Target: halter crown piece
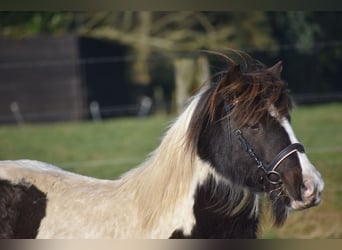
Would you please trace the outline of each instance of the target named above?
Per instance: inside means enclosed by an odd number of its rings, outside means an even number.
[[[240,128],[236,128],[234,132],[243,148],[250,156],[255,162],[258,169],[262,170],[264,174],[264,179],[269,183],[273,185],[278,185],[282,183],[280,174],[276,171],[278,166],[289,156],[296,152],[304,153],[305,151],[303,145],[299,143],[293,143],[288,146],[278,153],[271,162],[270,164],[264,164],[262,160],[260,159],[251,146],[244,137]],[[225,109],[228,115],[228,134],[230,140],[231,138],[230,117],[230,113],[232,109],[232,105],[227,105]]]

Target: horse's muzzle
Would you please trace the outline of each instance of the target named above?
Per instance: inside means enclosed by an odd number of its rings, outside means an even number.
[[[302,195],[302,201],[294,200],[291,203],[291,208],[295,210],[299,210],[304,209],[311,207],[316,206],[321,202],[321,194],[323,190],[324,184],[324,183],[321,178],[318,182],[316,181],[315,183],[314,181],[310,179],[306,179],[305,181],[304,179],[302,190],[301,189]]]

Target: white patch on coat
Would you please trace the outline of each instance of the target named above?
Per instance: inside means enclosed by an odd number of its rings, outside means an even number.
[[[307,156],[305,152],[301,153],[302,152],[297,152],[302,169],[302,173],[304,180],[308,179],[312,179],[316,183],[318,191],[320,192],[322,191],[324,187],[324,183],[322,178],[321,175],[310,161]],[[297,143],[299,142],[295,135],[293,130],[288,120],[284,118],[283,120],[282,118],[281,125],[283,126],[287,133],[290,139],[291,143]]]
[[[317,205],[320,201],[320,195],[324,188],[324,183],[323,179],[321,175],[310,161],[307,156],[305,152],[297,152],[300,163],[302,170],[303,181],[307,188],[307,190],[303,193],[303,197],[304,201],[293,201],[291,205],[292,209],[301,209],[305,207],[307,202],[312,202],[310,196],[315,196],[316,201],[315,202]],[[287,133],[290,139],[291,143],[297,143],[299,142],[295,135],[295,134],[288,120],[284,118],[281,121],[281,125],[283,126]]]

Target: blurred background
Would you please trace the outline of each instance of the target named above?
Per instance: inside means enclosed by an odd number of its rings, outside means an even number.
[[[209,50],[225,52],[230,49],[238,49],[246,52],[269,66],[281,60],[283,64],[282,78],[286,81],[297,106],[293,113],[293,125],[311,160],[323,174],[326,184],[323,202],[319,207],[295,213],[283,229],[273,229],[265,216],[265,225],[260,236],[266,238],[340,238],[342,234],[341,192],[342,160],[342,132],[341,128],[342,94],[341,75],[342,55],[342,12],[320,12],[298,11],[274,12],[255,11],[245,12],[198,12],[186,11],[168,12],[122,11],[118,12],[0,12],[0,159],[20,159],[27,158],[50,162],[69,170],[102,178],[112,179],[140,163],[158,144],[165,129],[182,109],[188,97],[214,73],[226,69],[227,62],[205,51]]]

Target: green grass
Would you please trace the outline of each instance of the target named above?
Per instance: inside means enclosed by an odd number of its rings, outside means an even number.
[[[0,159],[34,159],[51,163],[72,171],[91,176],[110,179],[116,178],[124,172],[142,162],[153,149],[157,147],[163,134],[173,118],[168,116],[160,115],[145,119],[128,118],[107,120],[99,123],[88,122],[76,123],[62,123],[38,125],[10,126],[0,126]],[[297,107],[294,111],[292,117],[292,123],[298,138],[304,145],[309,158],[323,175],[325,182],[325,189],[322,203],[317,207],[302,211],[293,213],[285,225],[279,229],[271,228],[267,218],[265,218],[261,237],[268,238],[342,238],[342,184],[342,104],[328,104],[315,106]]]
[[[0,159],[34,159],[51,163],[72,171],[88,175],[104,178],[112,179],[143,161],[146,156],[159,144],[162,135],[172,118],[164,116],[157,116],[147,119],[140,119],[128,118],[108,120],[100,123],[89,122],[77,123],[61,123],[45,125],[5,126],[0,126]]]

